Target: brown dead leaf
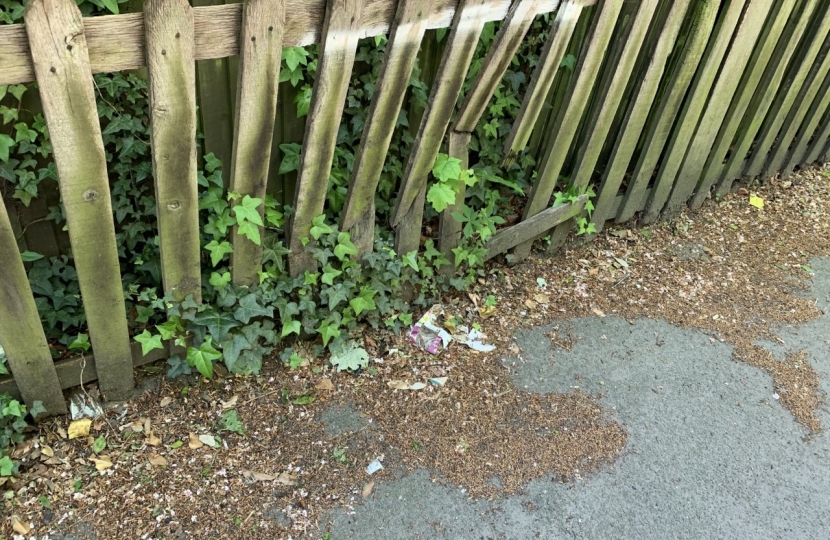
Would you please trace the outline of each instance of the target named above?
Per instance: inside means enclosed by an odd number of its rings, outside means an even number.
[[[292,486],[297,484],[297,476],[293,474],[286,472],[282,472],[276,479],[277,483],[284,485]]]
[[[160,405],[162,408],[166,407],[171,404],[173,400],[170,396],[163,398],[160,403]]]
[[[231,409],[231,408],[235,407],[238,401],[238,395],[233,395],[231,398],[226,401],[221,401],[221,406],[223,410]]]
[[[374,481],[371,481],[366,484],[365,485],[362,491],[362,497],[364,498],[368,497],[371,493],[373,489],[374,485]]]
[[[525,301],[524,304],[528,309],[534,310],[536,307],[536,303],[533,301],[529,299]]]
[[[252,477],[257,481],[265,482],[274,480],[277,478],[274,476],[269,474],[256,472],[252,472]]]
[[[85,437],[89,435],[89,431],[92,423],[91,419],[85,418],[71,422],[69,426],[68,433],[69,439],[73,439],[81,437]]]
[[[67,439],[68,435],[66,430],[59,426],[55,428],[55,429],[58,435],[63,439]]]
[[[478,309],[478,313],[482,319],[487,319],[495,315],[496,311],[496,306],[483,306]]]
[[[539,304],[546,305],[549,303],[549,297],[546,295],[538,294],[534,296],[534,300]]]
[[[204,442],[200,441],[198,436],[191,432],[189,435],[189,448],[194,449],[198,449],[204,446]]]
[[[157,436],[154,433],[150,432],[146,440],[147,444],[153,446],[157,446],[161,443],[161,439]]]
[[[315,384],[315,389],[320,390],[333,391],[335,388],[332,382],[329,378],[323,378]]]
[[[21,520],[20,516],[12,515],[11,518],[12,528],[15,532],[19,534],[26,535],[32,530],[29,524]]]
[[[377,345],[376,341],[372,338],[368,336],[365,336],[364,339],[367,347],[377,347]]]
[[[42,454],[48,457],[53,457],[54,455],[54,450],[50,447],[45,445],[40,448]]]
[[[596,308],[593,308],[592,310],[597,316],[601,317],[605,317],[606,315],[604,312]]]
[[[149,459],[149,464],[156,466],[166,467],[168,464],[167,460],[163,456],[156,454],[152,454]]]

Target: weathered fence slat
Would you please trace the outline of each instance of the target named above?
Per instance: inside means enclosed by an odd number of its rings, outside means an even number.
[[[786,119],[780,131],[775,145],[762,172],[763,177],[768,177],[778,171],[786,174],[785,166],[798,130],[804,128],[803,123],[808,113],[812,108],[820,90],[830,69],[830,35],[819,55],[821,60],[809,77],[797,100]],[[811,132],[806,134],[807,140],[811,137],[817,124],[813,124]],[[820,114],[815,114],[816,123],[820,120]]]
[[[672,7],[661,30],[658,42],[649,60],[647,72],[634,92],[634,100],[627,112],[618,134],[597,194],[592,219],[597,232],[601,231],[606,220],[614,216],[613,208],[616,200],[617,194],[646,123],[659,88],[659,84],[665,72],[667,60],[674,47],[689,4],[677,1]]]
[[[800,128],[797,140],[793,145],[793,149],[790,153],[790,160],[780,170],[780,177],[787,177],[797,165],[812,163],[808,159],[808,147],[814,139],[821,139],[822,135],[818,128],[830,105],[830,76],[826,76],[807,113]]]
[[[427,21],[422,14],[431,8],[432,0],[400,0],[389,38],[383,64],[377,81],[360,144],[355,160],[341,220],[341,229],[351,233],[351,238],[361,254],[372,250],[375,220],[375,194],[382,172],[384,163],[405,97],[412,71],[416,61],[419,47],[427,27]]]
[[[506,252],[511,248],[523,243],[531,242],[543,235],[552,228],[581,214],[588,196],[583,195],[575,202],[549,208],[526,219],[513,226],[500,230],[487,243],[487,252],[484,260],[488,260],[498,255]]]
[[[620,38],[613,43],[607,64],[607,68],[597,92],[597,99],[601,104],[595,107],[592,116],[586,124],[587,139],[577,157],[571,184],[577,192],[584,190],[589,184],[618,109],[623,100],[623,96],[654,16],[659,0],[643,0],[640,4],[630,30],[624,40]],[[570,220],[559,225],[552,231],[548,252],[552,254],[559,250],[564,243],[573,225]]]
[[[709,99],[701,113],[697,129],[686,153],[682,168],[678,171],[673,190],[664,210],[670,214],[689,200],[697,187],[697,193],[690,203],[691,207],[698,207],[708,196],[711,185],[703,175],[706,163],[722,126],[763,27],[774,0],[749,0],[745,12],[731,38],[732,43],[720,68],[720,74],[714,82]]]
[[[589,45],[577,64],[575,71],[577,75],[569,90],[569,98],[565,107],[558,116],[553,128],[556,138],[550,145],[526,205],[522,219],[527,219],[547,208],[552,194],[555,188],[591,93],[598,73],[615,28],[623,4],[623,0],[608,0],[602,4],[588,39]],[[533,240],[531,239],[514,247],[514,260],[519,261],[524,259],[530,254]]]
[[[511,7],[490,49],[482,62],[482,67],[476,75],[454,121],[453,131],[472,133],[486,109],[490,100],[515,56],[533,22],[540,0],[516,0]]]
[[[466,184],[460,181],[460,186],[456,196],[455,204],[449,206],[442,211],[439,216],[439,229],[438,248],[447,259],[453,264],[455,258],[452,250],[458,246],[462,231],[462,223],[454,218],[452,214],[463,210],[466,191]],[[448,155],[461,161],[460,166],[462,170],[469,168],[469,153],[468,149],[471,137],[471,133],[450,131],[448,139]],[[441,270],[450,274],[456,268],[455,264],[442,266]]]
[[[284,0],[248,0],[244,5],[239,76],[236,107],[233,150],[231,165],[230,190],[241,195],[265,200],[276,112],[285,18]],[[234,228],[232,263],[233,282],[240,285],[251,285],[258,282],[258,274],[262,266],[262,246],[251,241]],[[258,209],[263,215],[263,205]]]
[[[479,38],[487,17],[486,0],[460,0],[447,41],[446,48],[422,120],[407,163],[391,222],[396,231],[395,249],[398,254],[406,254],[419,248],[423,209],[422,194],[425,194],[427,180],[440,148],[441,143],[448,126]]]
[[[302,275],[304,271],[313,271],[318,264],[304,248],[303,241],[308,238],[313,218],[323,213],[339,126],[344,107],[360,33],[364,0],[329,0],[318,62],[318,70],[314,86],[299,167],[298,178],[290,230],[289,270],[292,275]]]
[[[670,88],[663,97],[654,116],[654,121],[647,134],[644,145],[617,213],[616,222],[621,223],[630,220],[636,212],[645,209],[640,206],[643,194],[647,189],[664,150],[693,78],[702,60],[703,55],[715,24],[720,2],[712,1],[697,5],[692,14],[693,18],[690,33],[685,40],[682,51],[678,52],[678,59],[667,75],[671,83]],[[648,201],[652,200],[657,190],[656,186],[651,191]],[[663,187],[667,191],[671,185]],[[663,208],[661,204],[657,214]]]
[[[151,134],[161,265],[165,293],[180,301],[191,294],[197,303],[201,298],[200,245],[196,148],[196,103],[193,22],[193,12],[186,0],[148,0],[145,5],[145,21],[148,67],[148,81],[151,117]]]
[[[758,84],[759,89],[753,97],[747,109],[726,163],[719,174],[715,191],[715,196],[723,196],[730,191],[733,181],[739,177],[744,169],[749,151],[763,125],[769,111],[777,97],[789,65],[805,32],[818,4],[818,0],[805,0],[797,10],[797,14],[791,17],[782,33],[783,39],[777,45],[769,62],[769,66]]]
[[[4,204],[0,203],[0,344],[3,348],[16,383],[27,405],[31,406],[35,400],[41,400],[49,414],[61,414],[67,412],[60,385],[23,263],[20,257],[15,236]]]
[[[560,69],[560,65],[579,20],[582,7],[578,1],[566,0],[560,5],[550,30],[548,39],[533,73],[524,98],[510,133],[505,143],[505,164],[509,164],[526,146],[542,110],[547,96]]]
[[[814,23],[818,22],[815,27],[815,33],[805,32],[803,44],[805,48],[805,53],[794,58],[798,68],[790,80],[785,85],[786,90],[780,93],[774,102],[761,128],[761,132],[755,142],[755,148],[743,174],[751,178],[761,175],[769,158],[769,153],[792,109],[796,104],[810,73],[814,70],[818,56],[821,51],[830,30],[830,19],[823,9],[817,9]]]
[[[733,100],[724,118],[723,124],[715,140],[701,175],[701,179],[695,196],[690,203],[691,208],[698,208],[709,194],[712,187],[718,179],[723,169],[725,160],[735,136],[743,122],[753,97],[756,93],[765,91],[765,86],[758,86],[764,74],[768,69],[777,45],[796,4],[796,0],[784,0],[779,2],[773,2],[767,23],[760,35],[757,46],[753,48],[748,66],[738,86]]]
[[[97,372],[102,393],[108,400],[121,400],[130,397],[133,387],[133,375],[126,312],[120,274],[104,148],[95,99],[81,14],[73,0],[32,0],[27,6],[25,20],[42,103],[50,133],[78,279],[93,349],[99,360]]]
[[[661,213],[667,217],[686,201],[670,195],[685,191],[692,192],[694,185],[689,188],[685,185],[697,182],[683,176],[689,174],[688,170],[683,168],[686,156],[690,154],[690,146],[693,142],[696,129],[705,113],[708,98],[725,55],[747,0],[737,0],[729,3],[721,14],[712,38],[708,45],[700,68],[695,77],[666,150],[666,154],[658,172],[652,197],[644,214],[643,221],[649,223],[655,221]]]
[[[809,146],[806,155],[799,163],[804,164],[810,164],[817,161],[823,157],[822,153],[824,149],[830,141],[830,109],[828,109],[820,129]]]

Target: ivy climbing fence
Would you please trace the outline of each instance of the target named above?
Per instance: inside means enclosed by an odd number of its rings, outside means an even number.
[[[147,0],[141,13],[83,19],[73,0],[30,0],[23,24],[0,27],[0,85],[37,81],[52,144],[72,250],[92,344],[92,354],[53,363],[6,207],[0,204],[0,337],[14,377],[0,381],[0,388],[31,403],[40,399],[51,414],[66,411],[62,389],[97,379],[104,397],[117,401],[132,395],[134,367],[168,356],[170,348],[144,355],[128,334],[105,155],[93,88],[93,74],[147,67],[150,95],[154,176],[163,284],[168,296],[199,300],[201,285],[196,142],[197,104],[195,61],[239,55],[239,69],[230,168],[230,189],[244,197],[264,199],[277,109],[281,53],[285,47],[319,43],[319,60],[304,135],[288,238],[290,273],[316,270],[317,262],[304,250],[314,218],[323,213],[330,170],[359,39],[388,33],[388,44],[349,184],[339,229],[350,233],[360,255],[372,250],[375,228],[375,193],[421,42],[428,29],[449,28],[443,54],[398,191],[391,218],[397,254],[420,249],[428,178],[442,145],[467,168],[471,136],[536,15],[551,12],[552,28],[504,146],[507,163],[523,154],[531,137],[544,140],[542,156],[519,223],[500,230],[488,241],[486,259],[510,251],[516,261],[529,256],[534,240],[550,236],[549,252],[559,250],[576,220],[586,215],[589,185],[596,189],[590,221],[599,231],[607,220],[628,221],[639,212],[642,223],[675,215],[685,204],[695,210],[710,196],[728,193],[735,180],[788,173],[801,164],[828,159],[830,130],[830,0],[414,0],[248,0],[243,4],[191,7],[186,0]],[[234,234],[233,281],[241,286],[256,282],[263,249],[238,231]],[[499,32],[460,107],[456,105],[481,32],[488,21],[502,21]],[[451,216],[463,203],[463,193],[439,217],[437,245],[450,261],[461,236],[461,224]],[[588,9],[593,12],[571,73],[559,69]],[[564,181],[576,195],[564,204],[552,205],[552,194]]]

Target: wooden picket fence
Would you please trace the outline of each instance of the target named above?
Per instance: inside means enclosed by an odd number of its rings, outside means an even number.
[[[289,237],[289,268],[294,275],[317,267],[302,246],[314,216],[322,214],[338,130],[359,39],[387,33],[390,39],[350,181],[340,229],[349,231],[362,253],[371,249],[375,222],[374,196],[420,43],[428,29],[450,27],[445,49],[391,215],[397,253],[419,249],[428,176],[445,139],[449,153],[467,163],[470,136],[537,14],[553,13],[552,28],[505,146],[509,162],[535,140],[545,149],[520,223],[499,231],[488,245],[488,258],[511,250],[517,261],[529,256],[533,240],[551,234],[551,252],[562,245],[586,200],[551,208],[551,197],[564,175],[577,187],[598,186],[592,221],[600,230],[607,220],[627,221],[640,211],[643,223],[675,215],[684,204],[697,209],[709,196],[727,193],[736,179],[789,173],[795,166],[828,158],[830,130],[830,0],[332,0],[249,0],[245,3],[191,8],[186,0],[147,0],[143,13],[83,19],[73,0],[30,0],[23,25],[0,26],[0,85],[37,81],[50,135],[94,356],[53,363],[7,212],[0,204],[0,338],[15,378],[0,381],[0,388],[31,402],[40,399],[52,414],[66,411],[62,389],[97,379],[104,397],[113,401],[130,397],[134,384],[133,367],[165,357],[163,350],[144,357],[128,335],[103,142],[94,97],[92,74],[147,66],[150,92],[153,160],[164,289],[177,298],[201,295],[196,146],[196,61],[240,55],[230,180],[232,191],[258,198],[265,196],[277,103],[282,48],[320,43],[319,63],[306,127]],[[498,35],[459,110],[455,106],[484,24],[502,19]],[[234,239],[233,280],[240,285],[252,284],[260,267],[261,248],[237,235]],[[439,248],[448,255],[460,239],[460,228],[448,209],[440,215]],[[577,40],[581,45],[572,74],[560,69],[562,59]]]

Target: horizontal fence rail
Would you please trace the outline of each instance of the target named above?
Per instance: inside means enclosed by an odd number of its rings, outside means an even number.
[[[538,158],[533,183],[518,223],[498,230],[486,245],[486,260],[510,252],[516,262],[528,257],[535,240],[550,236],[550,253],[560,248],[575,225],[590,222],[600,231],[608,220],[626,222],[638,214],[644,223],[674,216],[686,205],[696,209],[711,196],[728,193],[737,179],[789,172],[830,153],[830,0],[638,0],[249,0],[242,4],[193,7],[185,0],[147,0],[144,13],[83,19],[73,0],[30,0],[23,25],[0,26],[0,85],[36,81],[53,145],[59,186],[94,352],[53,364],[18,250],[16,215],[0,207],[0,334],[14,377],[0,380],[0,389],[29,402],[43,400],[51,414],[66,411],[60,390],[97,379],[106,399],[125,399],[133,390],[133,367],[170,356],[173,346],[146,355],[129,339],[102,137],[94,96],[93,74],[146,67],[150,98],[152,158],[164,293],[200,302],[202,257],[198,216],[197,106],[209,91],[210,71],[197,70],[197,61],[239,55],[229,159],[229,187],[240,199],[264,199],[278,141],[274,134],[282,96],[279,69],[283,47],[319,44],[319,59],[307,118],[297,127],[302,145],[287,236],[289,273],[296,276],[319,268],[305,249],[313,219],[324,211],[329,177],[359,39],[384,34],[390,36],[346,192],[340,227],[351,234],[360,256],[374,249],[375,195],[418,52],[428,29],[449,28],[425,110],[417,119],[410,155],[403,157],[403,180],[391,200],[395,250],[402,255],[421,249],[425,196],[434,162],[442,147],[465,168],[475,165],[471,139],[537,15],[550,13],[549,35],[527,85],[517,117],[501,139],[507,167],[529,152]],[[263,249],[235,230],[232,282],[246,286],[257,283]],[[438,215],[437,246],[450,261],[461,237],[461,224],[451,216],[463,207],[464,188],[454,203]],[[503,21],[464,99],[460,99],[481,33],[490,21]],[[571,203],[552,205],[553,193],[570,188]],[[596,187],[593,214],[585,190]],[[563,68],[572,53],[574,64]]]

